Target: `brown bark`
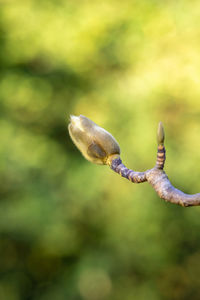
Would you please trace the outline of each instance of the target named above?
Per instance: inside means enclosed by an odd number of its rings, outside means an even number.
[[[192,206],[196,206],[200,205],[200,193],[195,194],[191,195],[192,194],[186,194],[183,192],[174,187],[173,186],[169,180],[168,177],[164,171],[157,168],[153,168],[153,169],[146,171],[146,176],[147,180],[152,186],[155,190],[161,199],[164,199],[165,201],[180,205],[185,207]]]
[[[192,206],[200,206],[200,193],[195,194],[191,195],[192,194],[186,194],[173,186],[169,180],[168,177],[161,167],[161,165],[155,164],[157,165],[153,168],[144,172],[136,172],[132,170],[125,167],[122,163],[120,157],[116,158],[110,160],[109,164],[112,170],[113,170],[122,176],[135,183],[140,183],[148,181],[157,193],[159,197],[167,202],[180,205],[185,207]],[[164,167],[164,160],[163,165]]]

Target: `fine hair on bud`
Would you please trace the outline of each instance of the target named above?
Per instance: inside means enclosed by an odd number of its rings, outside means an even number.
[[[120,149],[119,145],[115,139],[111,134],[88,118],[82,115],[78,116],[70,116],[70,122],[68,126],[69,133],[72,140],[77,147],[81,152],[85,158],[93,163],[100,164],[108,164],[109,157],[113,155],[120,155]]]

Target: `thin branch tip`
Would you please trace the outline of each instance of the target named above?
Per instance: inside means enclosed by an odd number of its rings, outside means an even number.
[[[164,143],[165,136],[163,123],[159,121],[157,133],[157,141],[158,143],[156,164],[154,168],[141,172],[137,172],[127,168],[122,162],[120,156],[120,149],[119,145],[113,136],[108,132],[83,115],[80,115],[79,117],[71,115],[70,117],[69,132],[73,142],[82,153],[85,158],[93,163],[109,165],[111,169],[130,181],[136,183],[140,183],[148,181],[161,199],[163,199],[168,202],[180,205],[184,207],[195,206],[200,206],[200,193],[192,195],[183,193],[183,192],[177,189],[172,185],[163,169],[166,157],[165,152],[166,154]]]

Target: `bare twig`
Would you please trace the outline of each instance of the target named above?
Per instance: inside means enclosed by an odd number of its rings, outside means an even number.
[[[148,181],[160,197],[166,201],[186,207],[191,206],[200,206],[200,193],[192,195],[183,193],[183,192],[175,188],[170,182],[166,174],[163,170],[166,157],[165,155],[164,138],[164,129],[162,123],[159,123],[157,137],[158,144],[156,166],[153,168],[144,172],[136,172],[124,166],[120,158],[120,149],[118,144],[112,135],[89,119],[81,115],[79,117],[71,116],[69,127],[69,132],[72,139],[75,144],[82,153],[85,158],[94,163],[109,165],[112,170],[134,183],[140,183]]]

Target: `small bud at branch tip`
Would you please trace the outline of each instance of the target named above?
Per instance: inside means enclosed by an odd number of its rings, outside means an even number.
[[[157,135],[157,139],[158,145],[162,145],[164,144],[164,140],[165,136],[164,129],[162,122],[159,122],[158,127]]]

